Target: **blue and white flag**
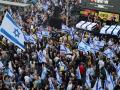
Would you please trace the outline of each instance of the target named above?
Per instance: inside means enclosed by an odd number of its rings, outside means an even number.
[[[70,28],[67,26],[63,24],[62,27],[62,31],[68,33],[70,33]]]
[[[97,79],[93,88],[91,89],[94,90],[103,90],[101,82],[101,79]]]
[[[61,44],[60,47],[60,52],[66,54],[71,54],[72,53],[69,48],[68,48],[63,44]]]
[[[110,60],[111,64],[113,65],[116,70],[116,72],[118,76],[119,79],[120,76],[120,62],[117,66],[113,61],[114,60]]]
[[[46,77],[47,73],[47,69],[48,68],[44,67],[42,69],[41,79],[44,80]]]
[[[46,30],[42,31],[42,36],[45,37],[49,37],[50,36],[48,31],[44,31]]]
[[[77,67],[76,71],[76,75],[77,79],[81,80],[79,79],[81,79],[81,75],[79,67]]]
[[[50,89],[48,90],[55,90],[53,83],[51,78],[48,78],[49,84]]]
[[[109,49],[107,49],[102,53],[108,58],[112,58],[116,55],[114,53],[111,49],[107,48]]]
[[[24,35],[25,39],[26,42],[30,42],[31,43],[36,44],[36,42],[32,35],[26,35],[28,34]]]
[[[66,54],[66,50],[67,51],[65,46],[66,45],[62,44],[60,46],[60,52]]]
[[[41,64],[43,62],[46,63],[46,59],[44,53],[43,55],[43,51],[39,50],[41,51],[37,52],[38,56],[38,59]]]
[[[60,76],[58,71],[56,71],[56,75],[57,83],[60,87],[62,84],[62,78]]]
[[[90,44],[89,46],[86,42],[81,41],[78,45],[78,50],[86,52],[88,51],[92,51],[91,50]]]
[[[116,69],[118,77],[120,77],[120,65],[119,63]]]
[[[90,89],[91,87],[90,74],[89,76],[88,72],[86,72],[86,84],[85,82],[86,86],[88,86]]]
[[[8,72],[7,72],[10,77],[13,77],[14,75],[13,71],[10,69],[8,69]]]
[[[113,79],[112,75],[107,72],[107,70],[105,70],[106,72],[106,76],[105,85],[108,89],[109,90],[113,90],[115,85]]]
[[[104,46],[101,41],[94,41],[94,43],[95,47],[99,49],[103,47]]]
[[[23,50],[25,50],[25,48],[24,41],[25,41],[23,33],[21,30],[20,26],[17,25],[17,24],[13,19],[11,15],[10,15],[7,11],[3,19],[0,29],[0,34],[1,34],[5,37],[10,41]]]
[[[40,31],[39,30],[36,34],[39,40],[43,39],[42,38],[42,32]]]
[[[71,28],[70,33],[71,39],[74,40],[75,38],[75,29],[73,28]]]

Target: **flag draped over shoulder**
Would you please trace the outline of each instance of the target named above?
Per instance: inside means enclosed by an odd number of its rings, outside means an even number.
[[[0,34],[2,35],[17,46],[23,50],[25,50],[25,48],[24,41],[25,41],[23,33],[21,30],[21,27],[18,25],[17,24],[13,19],[11,15],[7,12],[6,13],[4,16],[0,29]]]

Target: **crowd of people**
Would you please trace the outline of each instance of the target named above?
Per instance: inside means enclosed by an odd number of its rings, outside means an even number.
[[[14,9],[14,7],[10,10],[7,8],[4,12],[8,11],[14,19],[22,28],[23,33],[27,37],[28,35],[32,39],[26,39],[25,46],[25,52],[16,46],[0,34],[0,90],[120,90],[120,78],[119,80],[120,74],[120,39],[116,38],[112,38],[105,36],[101,35],[97,36],[91,33],[86,32],[75,29],[75,23],[70,24],[67,26],[65,21],[66,11],[66,4],[64,0],[55,0],[60,2],[53,2],[54,0],[38,0],[38,2],[25,11],[21,11]],[[4,14],[0,18],[1,24]],[[82,44],[87,46],[85,47],[82,48]],[[58,9],[59,6],[62,9]],[[42,31],[45,34],[41,34]]]

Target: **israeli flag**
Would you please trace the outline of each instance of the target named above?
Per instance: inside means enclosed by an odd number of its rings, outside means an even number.
[[[61,44],[60,47],[60,52],[66,54],[67,50],[64,44]]]
[[[70,35],[72,40],[74,40],[74,39],[75,35],[74,37],[75,33],[75,29],[73,27],[70,31]]]
[[[108,74],[107,70],[105,70],[106,72],[106,77],[107,77],[105,81],[105,85],[108,89],[109,90],[113,90],[115,85],[113,79],[112,75],[110,74]]]
[[[99,49],[103,47],[103,44],[99,41],[94,41],[94,45]]]
[[[116,69],[118,77],[120,77],[120,65],[119,63]]]
[[[79,67],[77,67],[76,71],[76,75],[77,79],[81,80],[79,79],[81,79],[81,75]]]
[[[86,72],[86,84],[85,82],[86,86],[88,86],[90,89],[91,87],[90,74],[89,76],[88,72]]]
[[[56,71],[56,75],[57,83],[60,87],[62,84],[62,78],[60,76],[58,71]]]
[[[63,24],[62,27],[62,31],[68,33],[70,33],[70,28],[67,26]]]
[[[42,32],[40,31],[39,30],[36,34],[39,40],[43,39],[42,38]]]
[[[86,52],[88,51],[92,51],[91,50],[90,44],[89,46],[86,42],[82,41],[78,44],[78,50]]]
[[[1,60],[0,62],[0,68],[1,70],[4,66]]]
[[[36,42],[32,35],[26,35],[28,34],[24,35],[25,41],[28,42],[35,44],[36,44]]]
[[[103,90],[101,82],[101,79],[97,79],[93,88],[91,89],[94,90]]]
[[[10,70],[12,69],[8,69],[8,75],[11,77],[15,76],[14,75],[13,71]]]
[[[109,48],[107,49],[102,53],[108,58],[111,58],[115,56],[114,52],[110,49]]]
[[[47,73],[47,69],[48,68],[44,67],[42,69],[41,79],[44,80],[46,77]]]
[[[50,36],[48,31],[44,31],[46,30],[42,31],[42,36],[45,37],[49,37]]]
[[[44,53],[43,55],[43,51],[39,50],[41,51],[37,52],[39,62],[42,63],[42,62],[46,63],[46,59]]]
[[[63,44],[61,44],[60,47],[60,52],[66,54],[72,54],[72,53],[69,48],[68,48]]]
[[[118,67],[111,59],[110,61],[112,65],[113,65],[116,70],[116,72],[118,76],[119,79],[120,76],[120,64],[118,64]]]
[[[25,48],[24,41],[25,41],[23,33],[21,30],[20,26],[17,25],[17,24],[13,19],[11,15],[7,12],[6,13],[3,19],[0,29],[0,34],[4,36],[5,37],[10,41],[23,50],[25,50]]]
[[[48,90],[55,90],[53,83],[51,78],[48,78],[49,84],[50,89]]]

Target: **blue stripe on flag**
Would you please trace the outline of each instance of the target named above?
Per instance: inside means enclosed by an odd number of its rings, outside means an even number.
[[[2,28],[1,27],[1,32],[4,34],[10,39],[14,42],[19,45],[23,48],[25,48],[24,45],[23,45],[15,38],[8,33]]]
[[[12,18],[8,13],[6,16],[14,25],[20,29],[20,28],[15,22],[15,20],[14,22]]]
[[[96,89],[97,90],[99,90],[99,88],[98,84],[99,80],[97,80]]]

